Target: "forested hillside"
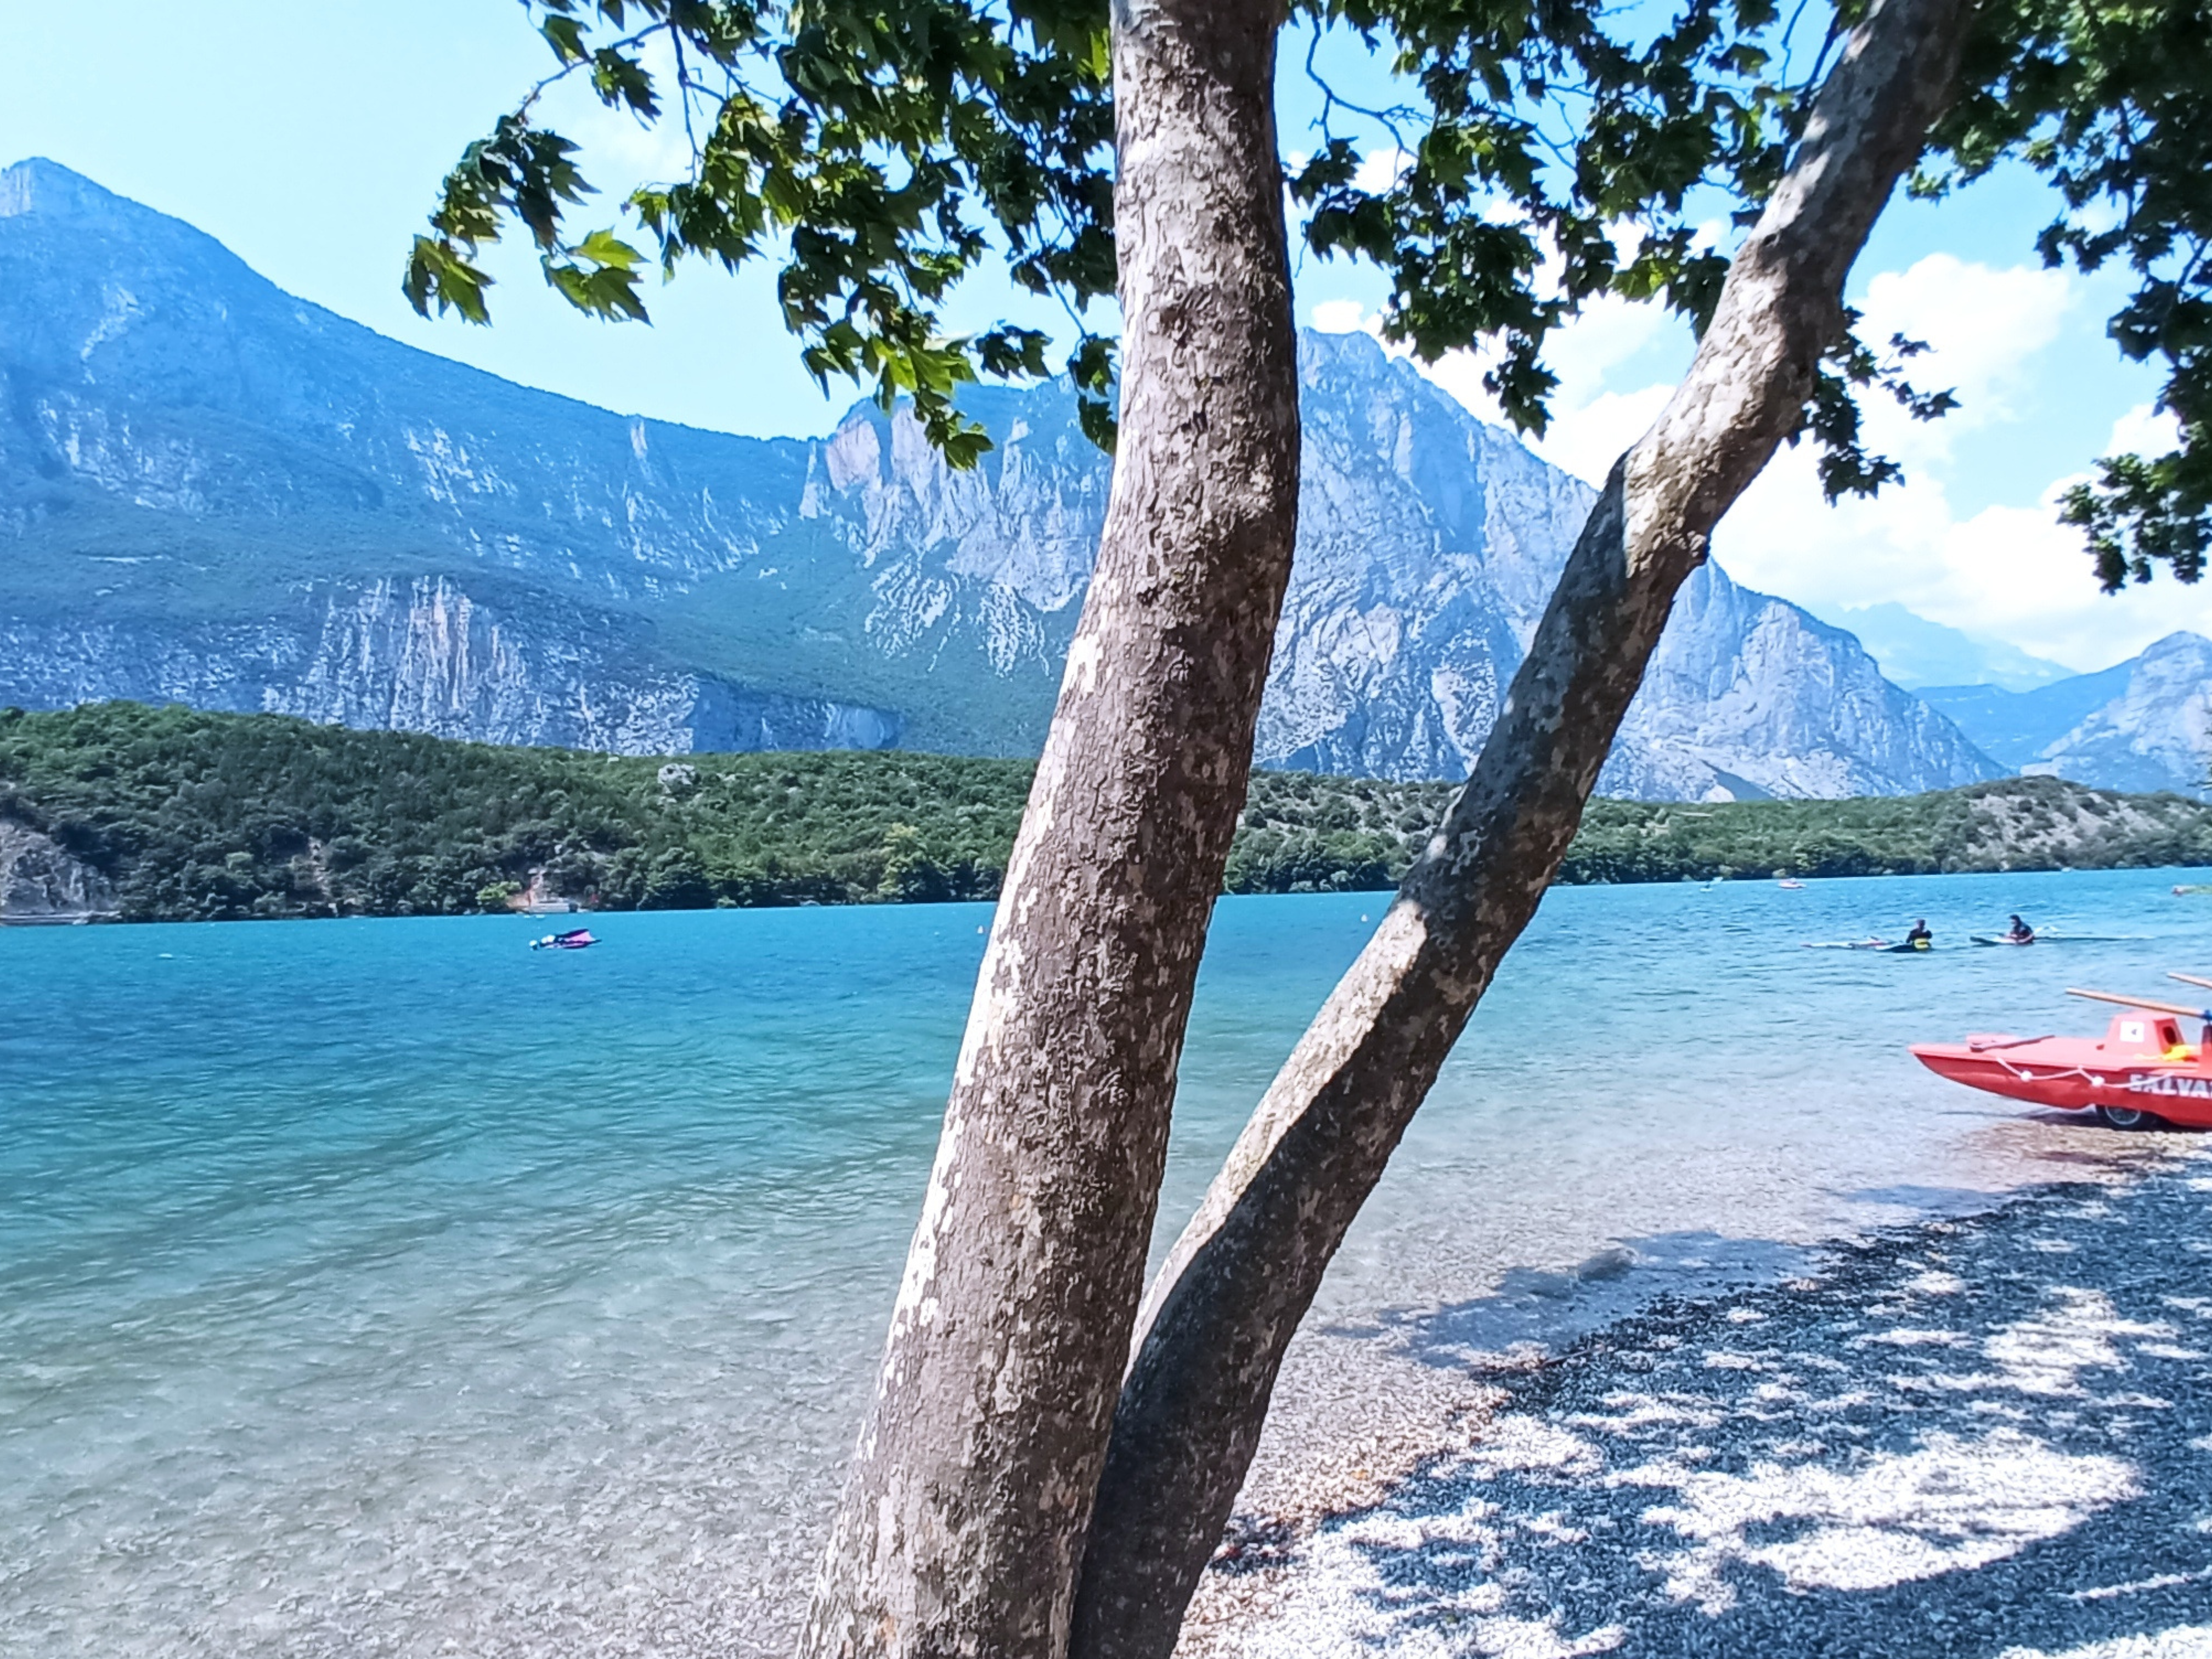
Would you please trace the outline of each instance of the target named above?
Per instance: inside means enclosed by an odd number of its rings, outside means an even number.
[[[404,732],[366,732],[291,719],[110,703],[44,714],[0,709],[0,916],[33,915],[40,906],[10,896],[35,871],[74,872],[70,891],[107,896],[83,907],[137,920],[459,913],[500,907],[526,887],[613,909],[993,898],[1028,787],[1029,763],[890,751],[687,756],[678,761],[459,743]],[[2170,795],[2127,797],[2037,777],[1905,798],[1687,805],[1596,801],[1562,874],[1570,883],[2212,862],[2212,808]],[[1226,880],[1234,893],[1382,889],[1394,885],[1449,801],[1452,787],[1265,772],[1256,777]]]

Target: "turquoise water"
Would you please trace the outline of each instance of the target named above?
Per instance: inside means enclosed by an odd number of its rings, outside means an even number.
[[[530,953],[531,923],[497,919],[15,930],[0,934],[0,1626],[11,1655],[687,1655],[769,1650],[787,1626],[895,1288],[988,912],[940,907],[607,916],[590,952]],[[2212,971],[2212,902],[2170,896],[2179,872],[1560,890],[1546,902],[1331,1276],[1321,1320],[1345,1324],[1480,1297],[1509,1269],[1564,1267],[1613,1242],[1656,1262],[1668,1238],[1803,1243],[2070,1172],[2116,1139],[1973,1096],[1923,1073],[1901,1045],[1971,1030],[2092,1030],[2102,1021],[2059,994],[2068,982],[2154,993],[2164,969]],[[1276,1064],[1382,911],[1380,895],[1226,901],[1201,982],[1165,1205],[1179,1223]],[[2013,911],[2110,940],[1906,958],[1796,948],[1929,919],[1947,944]]]

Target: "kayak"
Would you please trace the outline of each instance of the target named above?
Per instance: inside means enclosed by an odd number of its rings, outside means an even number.
[[[2024,946],[2034,944],[2036,940],[2034,934],[2021,939],[2007,936],[1990,936],[1972,935],[1972,945],[1983,946]]]
[[[599,943],[588,929],[574,929],[532,939],[530,943],[531,949],[579,950]]]
[[[1971,1036],[1963,1043],[1911,1045],[1911,1054],[1940,1076],[1988,1092],[2064,1110],[2090,1110],[2111,1127],[2127,1128],[2177,1126],[2212,1128],[2212,1045],[2186,1042],[2180,1017],[2172,1012],[2130,1006],[2113,1017],[2102,1040],[2052,1036],[2029,1037],[1989,1034]]]

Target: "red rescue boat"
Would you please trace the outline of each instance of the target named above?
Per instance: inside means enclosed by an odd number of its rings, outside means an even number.
[[[2101,1040],[2051,1036],[2031,1037],[1990,1034],[1972,1036],[1963,1043],[1911,1045],[1914,1056],[1941,1076],[1984,1091],[2060,1109],[2090,1110],[2115,1128],[2212,1126],[2212,1012],[2095,992],[2069,993],[2121,1005]],[[2191,1042],[2185,1023],[2199,1021],[2205,1028]]]

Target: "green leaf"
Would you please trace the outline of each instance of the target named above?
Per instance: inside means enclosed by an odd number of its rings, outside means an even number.
[[[653,78],[635,58],[616,47],[597,49],[592,55],[592,84],[603,102],[611,106],[623,106],[642,118],[651,118],[659,112]]]
[[[556,14],[547,17],[540,26],[540,32],[551,47],[557,59],[567,65],[582,62],[587,55],[583,41],[582,25],[572,17]]]
[[[626,271],[634,269],[644,262],[645,256],[617,238],[612,230],[604,228],[589,234],[574,251],[579,258],[595,264]]]
[[[449,310],[457,311],[465,320],[481,325],[490,321],[484,293],[494,280],[464,258],[450,243],[418,235],[414,239],[402,285],[404,293],[416,313],[428,317],[434,306],[441,316]]]

